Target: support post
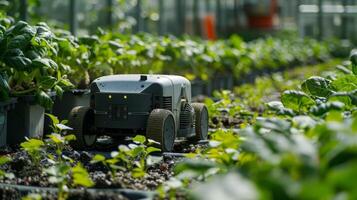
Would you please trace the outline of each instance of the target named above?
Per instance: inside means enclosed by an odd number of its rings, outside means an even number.
[[[341,38],[346,39],[348,39],[348,25],[349,17],[345,14],[347,14],[346,10],[344,10],[344,11],[342,18],[342,25],[341,30],[342,28],[341,37]],[[344,9],[346,8],[346,7],[348,3],[347,1],[349,0],[343,0],[342,3],[344,7]]]
[[[217,32],[216,30],[218,36],[221,36],[222,30],[221,31],[222,27],[222,21],[221,21],[222,19],[221,14],[222,16],[221,11],[221,0],[216,0],[216,28]]]
[[[323,2],[322,0],[318,0],[318,20],[317,18],[318,26],[318,38],[320,41],[323,37]]]
[[[158,29],[159,35],[163,35],[165,32],[165,24],[164,17],[165,19],[164,12],[164,0],[159,0],[159,18]]]
[[[70,0],[70,10],[69,8],[70,12],[70,32],[74,35],[78,34],[77,33],[78,24],[77,23],[77,14],[76,16],[77,8],[77,4],[76,0]]]
[[[198,1],[200,0],[193,0],[193,17],[194,33],[196,35],[201,35],[201,31],[199,15],[199,3]]]
[[[20,3],[20,19],[24,21],[27,21],[28,19],[28,5],[27,0],[21,0]]]
[[[143,22],[141,15],[142,10],[141,12],[142,7],[141,9],[142,0],[137,0],[137,3],[135,11],[135,17],[136,21],[135,32],[140,32],[142,29],[142,20]]]
[[[110,29],[112,28],[113,24],[113,19],[112,15],[113,11],[113,0],[107,0],[107,6],[106,4],[107,10],[106,8],[107,12],[106,12],[107,14],[106,19],[107,25],[109,28]]]

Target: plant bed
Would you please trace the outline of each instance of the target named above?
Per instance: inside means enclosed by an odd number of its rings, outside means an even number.
[[[8,114],[9,110],[13,109],[16,102],[16,99],[14,98],[4,102],[0,102],[0,147],[7,145],[7,135],[8,133],[7,128]]]
[[[67,199],[70,200],[85,199],[102,200],[100,199],[121,200],[130,200],[149,199],[153,199],[155,193],[151,192],[140,191],[125,189],[106,189],[94,188],[92,189],[71,189],[69,190]],[[0,183],[0,194],[6,195],[6,199],[12,199],[16,200],[26,196],[31,197],[35,197],[40,194],[41,199],[49,199],[47,200],[57,199],[58,188],[49,187],[42,187],[28,186],[8,184],[4,184]]]

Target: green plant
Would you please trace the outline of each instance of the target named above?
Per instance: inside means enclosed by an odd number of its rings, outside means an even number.
[[[64,135],[66,131],[71,130],[73,129],[65,125],[67,122],[67,120],[63,120],[60,122],[56,116],[49,114],[45,115],[49,116],[52,122],[51,128],[52,128],[53,133],[49,134],[47,137],[50,139],[46,141],[46,143],[49,147],[54,148],[57,155],[57,157],[61,162],[62,160],[62,153],[66,145],[70,145],[68,144],[77,138],[73,135],[71,134],[69,135]]]
[[[36,139],[30,139],[26,138],[27,141],[24,142],[20,144],[21,148],[25,151],[27,152],[31,159],[33,164],[35,165],[35,167],[41,168],[40,161],[44,158],[45,154],[45,144],[42,140]]]
[[[140,135],[133,137],[133,142],[137,144],[129,144],[128,146],[122,145],[119,146],[118,151],[111,152],[111,158],[107,159],[102,155],[98,154],[94,156],[91,162],[94,163],[102,163],[111,170],[111,174],[114,179],[115,173],[119,170],[123,170],[127,169],[127,170],[131,171],[131,175],[135,178],[140,178],[146,175],[146,170],[147,172],[148,167],[159,161],[154,158],[150,156],[151,153],[160,151],[160,149],[150,146],[156,142],[152,141],[147,141],[145,136]]]
[[[50,183],[57,184],[58,190],[58,200],[63,200],[67,199],[68,195],[68,185],[70,182],[71,179],[74,186],[92,187],[94,184],[92,180],[91,180],[87,171],[85,168],[83,168],[82,164],[78,163],[73,167],[72,167],[64,162],[60,162],[46,169],[45,168],[45,173],[49,175],[49,179],[48,179]]]
[[[15,177],[13,173],[9,173],[4,171],[5,170],[0,169],[0,178],[1,178],[5,177],[10,179]],[[7,156],[1,156],[0,159],[0,166],[2,166],[11,161],[11,158]]]
[[[49,57],[57,55],[57,51],[55,47],[54,35],[46,24],[40,23],[35,26],[31,26],[25,22],[20,21],[8,28],[1,26],[0,43],[1,41],[0,58],[1,74],[0,78],[2,93],[0,99],[5,99],[11,96],[35,95],[38,103],[44,107],[47,108],[51,107],[53,103],[48,94],[49,91],[55,91],[57,95],[61,95],[64,88],[72,87],[72,84],[62,75],[57,63]]]

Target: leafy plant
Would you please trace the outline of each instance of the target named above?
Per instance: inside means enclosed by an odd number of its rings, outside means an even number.
[[[20,144],[21,148],[25,151],[27,152],[31,159],[33,164],[35,165],[35,167],[41,168],[41,164],[40,163],[41,159],[43,159],[45,155],[45,144],[42,140],[36,139],[26,139],[28,140]]]
[[[128,146],[122,145],[119,146],[118,151],[111,152],[111,158],[107,159],[102,155],[98,154],[94,156],[91,162],[94,163],[102,163],[111,170],[111,174],[114,179],[117,170],[123,170],[127,169],[127,170],[131,171],[131,175],[135,178],[140,178],[146,175],[146,171],[148,170],[148,167],[156,163],[158,160],[150,156],[151,153],[160,151],[160,149],[147,145],[152,145],[155,141],[147,141],[145,136],[139,135],[133,138],[133,142],[137,144],[129,144]]]
[[[19,21],[10,27],[5,29],[2,25],[0,37],[1,46],[0,51],[0,58],[1,74],[0,78],[2,93],[1,99],[5,99],[11,96],[35,95],[38,103],[47,109],[52,106],[53,102],[48,93],[51,91],[55,91],[57,95],[61,95],[64,88],[72,87],[72,84],[62,75],[57,63],[53,61],[50,57],[58,54],[54,40],[54,35],[45,23],[40,23],[35,26],[31,26],[25,22]]]

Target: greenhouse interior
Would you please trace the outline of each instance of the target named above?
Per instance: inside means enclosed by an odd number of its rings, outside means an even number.
[[[357,0],[0,0],[0,199],[9,200],[182,200],[268,200],[319,199],[350,200],[357,199],[357,75]]]

